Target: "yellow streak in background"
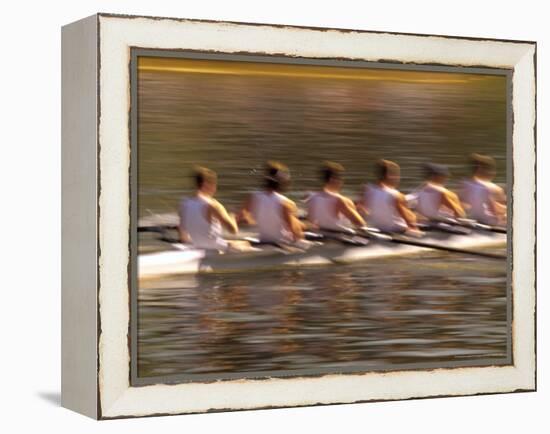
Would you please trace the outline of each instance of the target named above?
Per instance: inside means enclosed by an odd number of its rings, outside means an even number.
[[[490,78],[504,78],[504,76],[473,74],[393,70],[324,66],[266,63],[235,61],[211,60],[198,60],[150,57],[138,57],[138,72],[166,72],[231,75],[258,76],[277,76],[286,77],[365,80],[408,82],[441,84],[464,83]]]

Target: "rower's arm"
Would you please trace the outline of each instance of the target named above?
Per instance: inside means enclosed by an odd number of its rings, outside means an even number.
[[[505,224],[506,217],[507,213],[506,196],[504,191],[500,186],[495,186],[495,189],[491,193],[489,199],[489,205],[490,211],[500,220],[501,224]]]
[[[367,217],[369,213],[368,209],[367,192],[368,187],[366,185],[363,190],[362,194],[359,199],[355,202],[356,208],[357,211],[361,214]]]
[[[457,194],[451,191],[445,191],[442,196],[442,204],[446,207],[452,210],[456,218],[465,218],[465,212],[462,206],[459,198]]]
[[[226,230],[235,235],[238,231],[238,227],[234,217],[229,214],[223,205],[219,202],[213,199],[210,205],[210,210],[212,217],[216,218],[222,225]]]
[[[252,215],[252,206],[253,196],[249,195],[246,200],[244,205],[240,211],[237,217],[238,222],[253,225],[256,223]]]
[[[506,194],[503,188],[499,186],[496,186],[495,191],[495,200],[500,204],[504,205],[507,203],[507,199]]]
[[[416,217],[414,213],[408,208],[406,199],[404,195],[400,193],[396,200],[396,208],[399,214],[405,221],[408,227],[412,229],[416,229]]]
[[[507,197],[505,191],[500,187],[498,187],[497,194],[496,202],[495,206],[497,210],[497,215],[499,215],[501,219],[506,219],[507,211]]]
[[[338,212],[344,215],[350,222],[356,226],[361,227],[366,226],[366,223],[359,213],[353,201],[348,198],[344,197],[340,197],[338,204]]]
[[[287,228],[292,234],[295,240],[303,239],[303,226],[297,217],[298,210],[296,205],[292,200],[288,200],[283,203],[283,220],[285,221]]]

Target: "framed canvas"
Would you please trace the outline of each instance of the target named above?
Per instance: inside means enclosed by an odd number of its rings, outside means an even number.
[[[536,389],[535,276],[536,46],[535,42],[98,14],[62,27],[62,406],[98,419],[531,391]]]

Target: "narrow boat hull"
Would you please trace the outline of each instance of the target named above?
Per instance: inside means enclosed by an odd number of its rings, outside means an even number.
[[[268,246],[249,252],[223,254],[199,249],[183,245],[177,245],[174,250],[139,255],[138,262],[138,270],[139,279],[150,279],[169,275],[217,272],[242,272],[254,270],[284,267],[311,266],[352,263],[377,258],[415,254],[430,250],[428,248],[395,243],[386,241],[371,240],[368,245],[359,247],[346,245],[336,242],[328,242],[321,245],[310,247],[307,251],[290,252],[274,247]],[[437,244],[452,248],[473,249],[495,246],[502,246],[506,244],[506,234],[483,231],[476,231],[469,235],[460,235],[437,232],[431,233],[427,236],[422,238],[422,242]]]

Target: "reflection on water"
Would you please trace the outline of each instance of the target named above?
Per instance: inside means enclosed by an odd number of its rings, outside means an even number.
[[[506,271],[503,262],[457,257],[449,264],[448,257],[432,254],[411,259],[380,260],[358,265],[265,272],[261,276],[241,273],[179,277],[158,282],[139,290],[139,377],[181,374],[242,373],[326,369],[397,367],[401,364],[468,361],[479,359],[497,361],[505,359],[507,354],[506,298]]]
[[[298,201],[309,190],[318,188],[317,170],[321,160],[332,159],[347,167],[345,193],[355,198],[364,182],[372,178],[372,162],[381,157],[397,160],[402,166],[402,187],[406,192],[420,184],[422,163],[429,160],[450,165],[453,186],[467,173],[466,156],[472,152],[485,152],[496,157],[499,171],[497,182],[506,182],[506,84],[503,77],[455,74],[427,74],[396,80],[346,80],[268,75],[253,76],[140,71],[138,117],[139,215],[173,212],[180,197],[191,192],[190,169],[195,163],[214,168],[219,174],[219,199],[234,212],[248,192],[256,188],[263,161],[276,158],[289,164],[294,178],[290,196]],[[183,374],[194,375],[273,371],[392,367],[412,363],[484,360],[503,361],[507,354],[506,268],[504,262],[447,254],[370,261],[364,264],[254,273],[190,276],[153,281],[139,290],[138,329],[138,376],[143,377]],[[150,241],[142,240],[140,247],[146,250]]]

